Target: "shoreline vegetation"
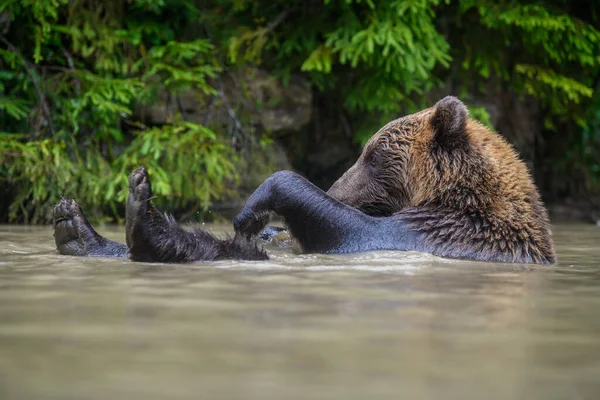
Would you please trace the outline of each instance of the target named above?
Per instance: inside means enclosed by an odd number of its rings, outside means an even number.
[[[600,4],[582,1],[551,1],[521,2],[482,0],[441,1],[437,0],[386,1],[366,0],[263,1],[235,0],[107,0],[6,1],[0,5],[0,223],[48,223],[52,206],[64,195],[78,200],[94,222],[123,222],[128,172],[144,164],[152,176],[158,206],[170,209],[182,220],[210,221],[228,215],[264,178],[277,169],[295,169],[320,186],[325,188],[355,161],[365,140],[387,121],[431,105],[448,93],[458,96],[469,106],[470,115],[504,134],[528,164],[553,218],[594,222],[600,219],[600,93]]]

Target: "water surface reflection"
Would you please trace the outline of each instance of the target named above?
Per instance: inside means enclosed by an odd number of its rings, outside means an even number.
[[[560,264],[554,267],[445,260],[419,253],[381,252],[339,256],[297,255],[271,244],[268,249],[273,259],[267,262],[225,262],[189,265],[155,265],[119,260],[56,256],[50,228],[0,226],[0,397],[10,399],[43,398],[89,398],[324,399],[328,398],[365,399],[404,396],[411,399],[484,399],[516,398],[539,399],[596,399],[600,390],[600,230],[593,226],[556,226],[555,237]],[[101,232],[114,239],[122,239],[122,231],[106,230]]]

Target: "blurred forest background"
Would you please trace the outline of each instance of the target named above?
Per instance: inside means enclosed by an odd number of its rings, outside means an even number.
[[[470,108],[471,115],[501,132],[512,142],[527,162],[551,211],[574,218],[592,218],[600,190],[600,3],[594,0],[547,0],[525,1],[493,0],[83,0],[0,0],[0,222],[46,223],[51,207],[62,195],[75,198],[94,220],[118,221],[123,218],[127,173],[141,163],[149,169],[158,201],[184,219],[211,218],[206,210],[234,210],[271,171],[292,167],[325,189],[354,162],[365,140],[390,119],[430,106],[446,94],[458,95]]]

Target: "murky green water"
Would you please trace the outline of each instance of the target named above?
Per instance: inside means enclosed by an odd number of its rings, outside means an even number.
[[[273,259],[268,262],[226,262],[190,265],[150,265],[122,260],[77,258],[55,255],[51,228],[0,226],[0,399],[54,398],[59,399],[133,398],[148,399],[372,399],[376,398],[447,399],[600,399],[600,229],[593,226],[557,226],[555,236],[560,264],[554,267],[481,263],[444,260],[417,253],[384,252],[341,256],[294,255],[288,250],[268,249]],[[121,232],[101,232],[114,239],[122,239]]]

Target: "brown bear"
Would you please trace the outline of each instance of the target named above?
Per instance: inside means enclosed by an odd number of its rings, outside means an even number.
[[[423,251],[444,257],[491,261],[554,264],[555,258],[548,216],[527,168],[510,145],[498,134],[468,117],[467,107],[458,99],[450,96],[438,102],[435,106],[390,122],[382,128],[369,140],[357,162],[325,193],[297,174],[287,171],[277,172],[263,183],[248,200],[234,222],[235,231],[250,236],[257,234],[266,224],[271,211],[281,215],[305,252],[350,252],[382,249]]]
[[[305,252],[336,253],[381,250],[422,251],[445,257],[490,261],[536,263],[554,263],[555,259],[548,217],[536,188],[525,166],[512,148],[501,136],[468,117],[467,108],[456,97],[445,97],[433,107],[391,122],[382,128],[369,140],[357,162],[325,193],[299,175],[288,171],[277,172],[260,185],[248,200],[234,222],[236,237],[221,241],[202,231],[184,231],[170,218],[152,208],[149,179],[144,169],[134,171],[130,179],[130,194],[127,206],[127,245],[105,240],[92,229],[77,204],[64,200],[55,209],[55,236],[58,249],[63,254],[105,256],[129,256],[135,260],[171,262],[184,262],[225,258],[266,259],[266,254],[252,243],[243,239],[257,234],[264,228],[272,211],[282,216],[290,230]]]

